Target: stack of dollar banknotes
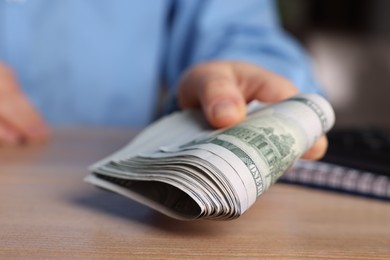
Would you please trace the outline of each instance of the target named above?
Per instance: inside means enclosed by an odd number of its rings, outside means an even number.
[[[333,126],[335,118],[333,109],[326,99],[316,94],[301,94],[276,104],[266,105],[255,101],[248,105],[248,115],[245,121],[232,127],[218,130],[212,129],[205,120],[201,111],[189,111],[177,112],[161,119],[144,130],[130,143],[121,150],[91,166],[91,174],[84,179],[94,185],[120,194],[137,201],[171,217],[182,220],[204,219],[223,220],[236,219],[252,206],[257,198],[275,183],[304,152],[313,145],[316,140]]]

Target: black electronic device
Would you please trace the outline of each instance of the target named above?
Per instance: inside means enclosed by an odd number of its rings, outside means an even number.
[[[329,145],[328,151],[322,161],[370,172],[376,174],[390,176],[390,130],[387,130],[375,128],[354,128],[352,129],[345,129],[333,130],[328,133]]]

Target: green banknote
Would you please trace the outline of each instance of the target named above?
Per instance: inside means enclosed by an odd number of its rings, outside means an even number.
[[[201,218],[219,220],[225,220],[237,218],[250,208],[260,196],[276,182],[306,150],[312,146],[316,140],[333,126],[335,119],[333,109],[323,97],[313,94],[302,94],[276,104],[268,105],[253,103],[248,106],[248,118],[239,124],[230,128],[219,130],[210,129],[200,111],[189,111],[179,112],[161,119],[140,133],[139,136],[121,150],[91,166],[91,174],[86,177],[86,181],[95,185],[121,194],[137,201],[174,218],[188,220]]]

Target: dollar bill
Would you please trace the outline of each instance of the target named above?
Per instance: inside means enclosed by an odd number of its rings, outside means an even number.
[[[199,111],[190,111],[178,112],[162,119],[148,127],[131,142],[121,150],[91,166],[91,174],[84,179],[90,183],[133,199],[171,217],[183,220],[199,219],[228,220],[239,217],[290,168],[315,141],[332,127],[335,119],[333,109],[323,97],[315,94],[302,94],[276,104],[268,105],[253,103],[248,106],[248,118],[236,126],[219,130],[211,129]]]

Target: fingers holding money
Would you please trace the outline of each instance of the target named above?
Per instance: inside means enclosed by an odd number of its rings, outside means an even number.
[[[277,102],[292,96],[298,93],[297,88],[287,80],[273,73],[252,64],[240,62],[227,62],[213,62],[200,64],[189,70],[183,77],[179,89],[179,103],[182,108],[195,107],[200,106],[203,110],[208,120],[213,126],[218,128],[231,126],[240,122],[245,118],[246,103],[255,99],[271,103]]]
[[[285,99],[297,94],[298,90],[290,81],[276,74],[252,64],[241,62],[235,62],[224,61],[220,62],[211,62],[200,64],[187,71],[182,78],[179,88],[178,97],[180,108],[201,107],[210,124],[217,128],[228,127],[236,124],[245,119],[246,111],[246,103],[256,99],[264,102],[271,103],[277,102]],[[324,135],[305,155],[304,158],[309,159],[318,159],[323,156],[327,148],[327,140]]]
[[[28,143],[41,142],[47,139],[49,135],[48,129],[43,120],[24,94],[20,90],[12,71],[3,64],[0,64],[0,145],[14,145],[24,143]]]
[[[227,127],[238,123],[244,119],[246,114],[246,102],[241,89],[237,87],[238,83],[230,66],[223,62],[214,62],[216,63],[202,64],[197,66],[183,77],[179,91],[179,103],[182,108],[196,107],[200,106],[203,110],[206,117],[211,124],[217,128]]]

